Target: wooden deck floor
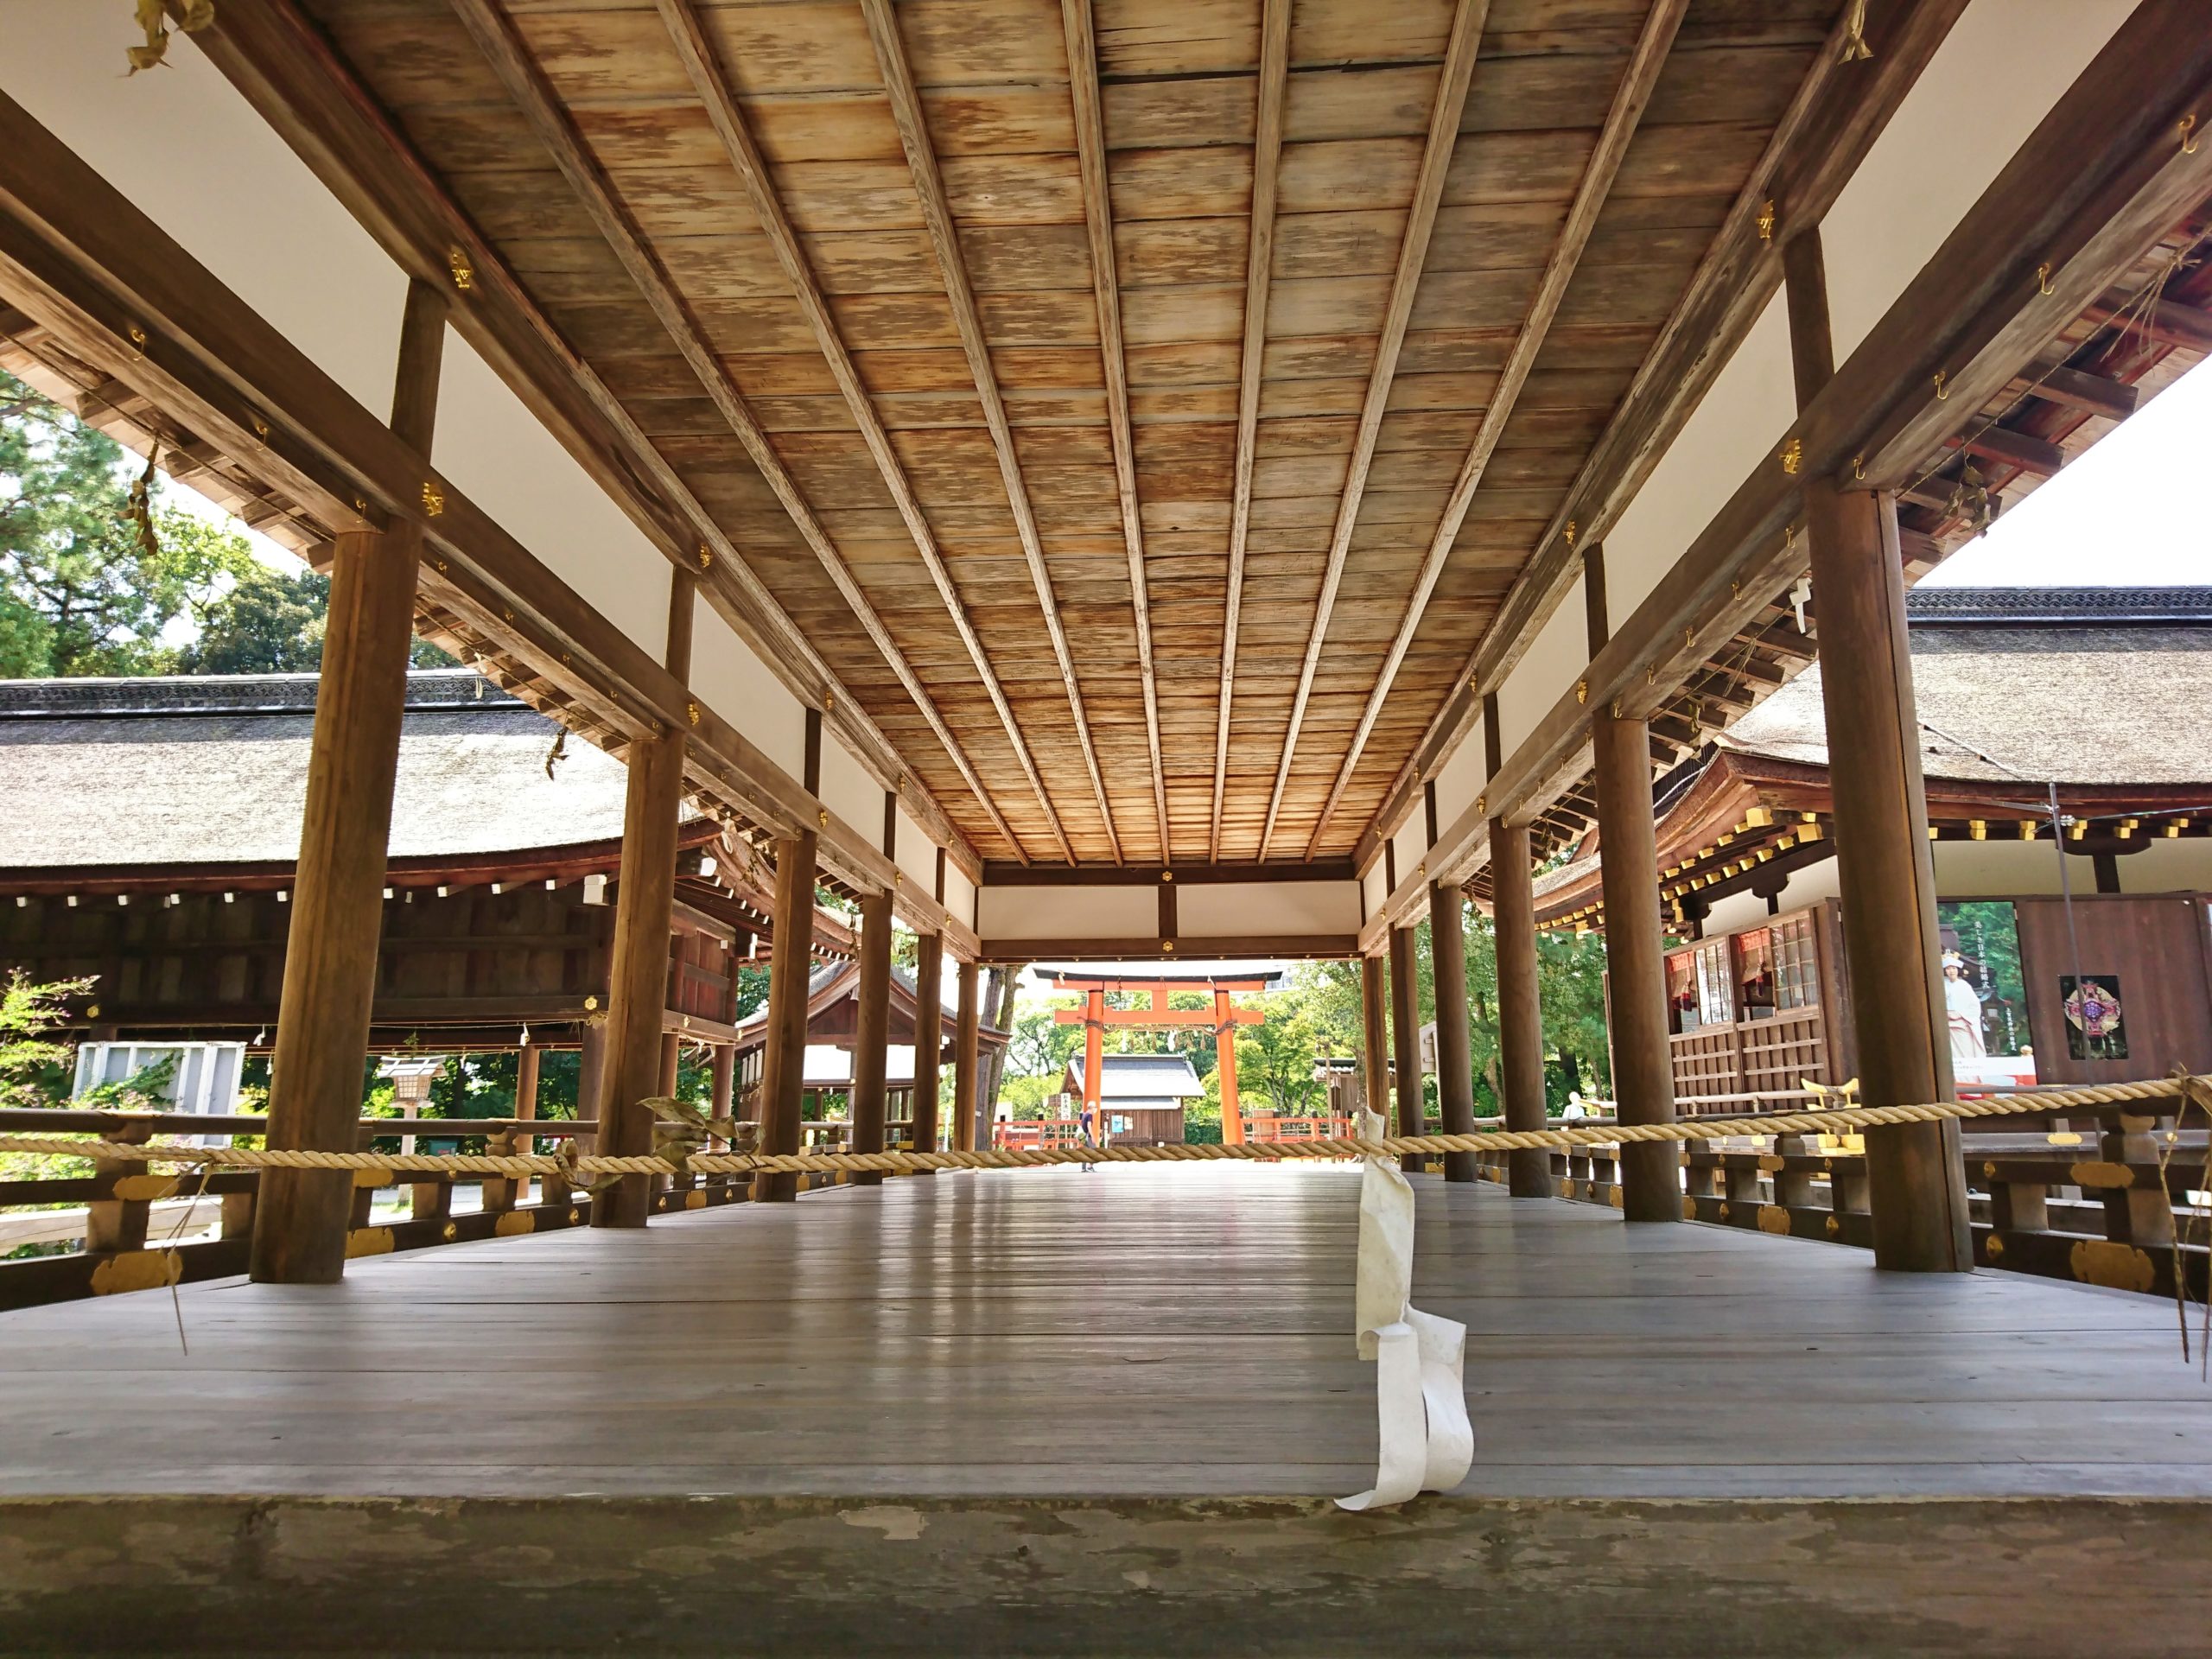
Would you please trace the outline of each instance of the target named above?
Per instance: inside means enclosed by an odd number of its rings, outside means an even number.
[[[1317,1495],[1358,1490],[1373,1474],[1372,1370],[1351,1357],[1350,1311],[1357,1178],[1347,1171],[1180,1166],[944,1177],[664,1218],[645,1233],[564,1232],[356,1262],[335,1290],[208,1283],[181,1294],[190,1355],[181,1354],[168,1297],[151,1293],[0,1314],[0,1492],[360,1494]],[[1422,1179],[1417,1303],[1469,1324],[1467,1382],[1479,1443],[1466,1493],[1516,1496],[2212,1495],[2212,1391],[2179,1357],[2174,1309],[2155,1300],[1998,1274],[1921,1278],[1878,1275],[1862,1251],[1691,1224],[1631,1230],[1604,1211]]]

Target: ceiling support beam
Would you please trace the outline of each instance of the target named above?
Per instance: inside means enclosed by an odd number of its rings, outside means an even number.
[[[576,132],[498,0],[451,0],[455,11],[493,72],[526,118],[599,230],[832,581],[912,698],[986,813],[1021,857],[1027,855],[943,716],[844,558],[831,541],[706,338],[699,324]]]
[[[1127,559],[1161,859],[1173,859],[1166,791],[1146,566],[1123,347],[1111,207],[1090,0],[1062,0],[1062,16],[1070,68],[1071,96],[1120,509]],[[870,0],[870,10],[888,10],[888,0]]]
[[[1257,93],[1247,274],[1212,797],[1210,819],[1209,858],[1221,858],[1222,824],[1256,443],[1256,423],[1262,381],[1279,172],[1287,79],[1287,51],[1291,0],[1264,0]]]
[[[1804,547],[1784,534],[1802,509],[1802,480],[1843,474],[1862,488],[1894,490],[2043,353],[2212,191],[2212,145],[2183,146],[2183,119],[2212,118],[2212,41],[2192,0],[2142,0],[1885,314],[1778,440],[1795,439],[1801,469],[1793,474],[1775,457],[1757,466],[1594,659],[1580,688],[1562,696],[1489,781],[1485,798],[1444,830],[1429,853],[1432,874],[1460,879],[1484,855],[1487,817],[1530,818],[1588,768],[1590,715],[1605,709],[1637,719],[1664,708],[1689,674],[1761,613],[1806,565]],[[1394,911],[1420,897],[1401,892],[1385,907]]]
[[[689,0],[658,0],[664,23],[731,162],[864,442],[997,714],[1007,740],[1064,853],[1070,853],[1068,841],[1030,750],[909,480],[875,410],[748,127]],[[1114,831],[1050,589],[1039,561],[1032,571],[1039,577],[1039,598],[1067,678],[1076,729],[1111,843]]]
[[[1306,856],[1313,856],[1340,802],[1452,549],[1467,512],[1558,314],[1637,127],[1667,62],[1689,0],[1655,0],[1531,303],[1442,512],[1438,528],[1423,561],[1403,620],[1387,654],[1313,832]]]
[[[733,543],[618,399],[536,305],[520,283],[296,0],[262,0],[261,4],[226,6],[194,43],[410,276],[449,281],[456,256],[472,274],[467,291],[456,291],[451,321],[645,535],[673,561],[695,569],[696,549],[704,543],[715,558],[701,588],[728,622],[804,704],[818,708],[877,781],[895,791],[917,823],[971,875],[981,869],[980,855],[743,559]]]
[[[1782,250],[1789,229],[1822,219],[1966,8],[1968,0],[1894,0],[1868,7],[1864,36],[1872,58],[1847,54],[1848,8],[1782,118],[1696,274],[1503,606],[1461,671],[1454,691],[1434,719],[1357,844],[1354,855],[1363,868],[1420,802],[1421,784],[1441,770],[1480,715],[1480,688],[1496,686],[1510,672],[1572,584],[1581,561],[1564,538],[1565,524],[1574,519],[1582,546],[1604,537],[1642,486],[1783,283]],[[1758,229],[1770,203],[1775,213],[1771,240]]]
[[[1408,221],[1330,543],[1314,620],[1303,660],[1256,856],[1264,859],[1272,841],[1373,457],[1456,141],[1490,0],[1459,0],[1444,61]]]

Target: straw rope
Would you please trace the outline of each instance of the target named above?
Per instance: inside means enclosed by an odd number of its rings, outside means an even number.
[[[1011,1169],[1087,1163],[1296,1160],[1564,1148],[1654,1141],[1689,1142],[1756,1135],[1846,1133],[1884,1127],[2195,1097],[2212,1109],[2212,1079],[2179,1072],[2165,1078],[2031,1095],[1999,1095],[1973,1102],[1854,1107],[1736,1117],[1699,1117],[1667,1123],[1593,1125],[1539,1130],[1290,1141],[916,1152],[766,1154],[702,1153],[678,1159],[659,1156],[425,1154],[401,1154],[124,1143],[53,1135],[0,1135],[0,1151],[77,1155],[111,1162],[162,1162],[200,1166],[379,1170],[396,1173],[582,1177],[671,1173],[724,1174]],[[447,1128],[462,1121],[439,1121]]]

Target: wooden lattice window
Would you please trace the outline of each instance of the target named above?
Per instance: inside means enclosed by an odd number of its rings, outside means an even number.
[[[1682,950],[1666,957],[1666,971],[1669,1031],[1676,1035],[1695,1030],[1701,1023],[1696,988],[1693,951]]]
[[[1770,1019],[1775,1014],[1777,988],[1770,930],[1759,927],[1735,936],[1735,982],[1743,1020],[1750,1020]]]
[[[1731,1025],[1735,1018],[1730,940],[1725,937],[1700,944],[1694,952],[1700,1026]]]
[[[1776,922],[1768,931],[1771,942],[1776,1006],[1782,1009],[1817,1007],[1820,1003],[1819,973],[1812,913],[1808,912]]]

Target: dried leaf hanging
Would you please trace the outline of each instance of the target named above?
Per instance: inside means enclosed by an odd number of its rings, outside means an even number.
[[[1838,61],[1846,64],[1857,60],[1871,60],[1873,55],[1865,39],[1866,15],[1866,0],[1854,0],[1844,27],[1846,37],[1840,52]]]
[[[126,48],[131,75],[164,64],[169,34],[163,0],[136,0],[136,19],[145,37],[145,45]],[[214,16],[214,0],[181,0],[178,8],[178,27],[186,32],[196,32],[212,24]]]
[[[556,765],[567,757],[566,742],[569,733],[564,727],[558,730],[552,746],[544,760],[544,769],[549,780],[555,780]]]
[[[159,446],[157,442],[149,448],[145,467],[139,477],[131,483],[128,497],[127,513],[134,527],[140,547],[149,562],[158,561],[161,550],[151,513],[151,489],[156,473]]]

